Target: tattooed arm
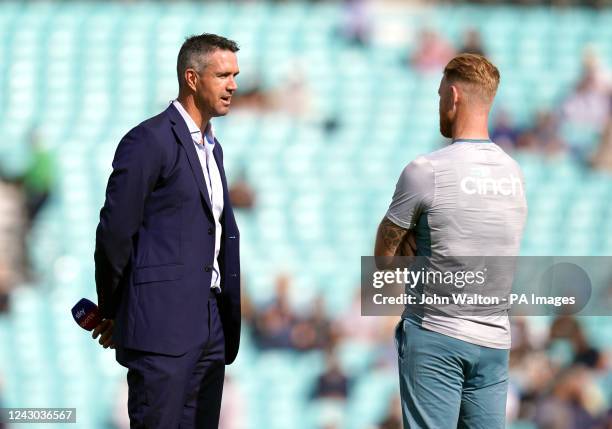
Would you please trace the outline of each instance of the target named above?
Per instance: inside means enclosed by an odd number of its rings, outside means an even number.
[[[374,253],[376,264],[379,269],[391,268],[394,256],[414,256],[414,238],[412,233],[408,230],[397,225],[385,217],[381,222],[378,229],[375,246]]]

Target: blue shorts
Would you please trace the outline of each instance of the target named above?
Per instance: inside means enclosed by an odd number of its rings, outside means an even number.
[[[396,329],[395,337],[399,358],[400,391],[401,397],[404,429],[449,429],[453,428],[486,429],[500,429],[505,427],[505,415],[508,380],[508,366],[509,350],[489,348],[473,344],[422,328],[414,321],[402,319]]]

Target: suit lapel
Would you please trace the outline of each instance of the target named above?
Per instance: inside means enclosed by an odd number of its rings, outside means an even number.
[[[221,156],[221,152],[219,142],[215,139],[215,146],[213,150],[213,153],[217,167],[219,171],[222,183],[224,199],[224,205],[227,204],[228,198],[228,188],[226,180],[226,177],[223,165],[223,160]]]
[[[223,194],[224,208],[221,217],[221,221],[225,228],[226,213],[231,209],[231,203],[229,197],[229,193],[223,163],[220,146],[216,138],[215,139],[215,148],[213,149],[213,153],[222,183]]]
[[[180,143],[183,147],[187,155],[188,160],[202,198],[203,199],[211,214],[212,214],[212,208],[211,203],[206,186],[201,164],[192,139],[187,127],[179,113],[172,104],[168,109],[171,119],[173,132]]]

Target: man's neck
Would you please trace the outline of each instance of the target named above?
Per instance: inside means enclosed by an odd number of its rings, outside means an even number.
[[[471,114],[458,115],[457,119],[453,125],[452,132],[452,136],[453,140],[469,139],[470,140],[489,140],[488,125],[488,115],[486,114],[471,113]]]
[[[203,136],[209,124],[211,118],[203,114],[200,109],[198,109],[192,96],[183,96],[179,95],[177,99],[198,127],[202,133]]]

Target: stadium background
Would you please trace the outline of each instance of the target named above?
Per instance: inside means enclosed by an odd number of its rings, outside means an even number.
[[[257,2],[211,3],[77,2],[0,2],[0,173],[0,404],[6,407],[77,407],[78,428],[108,428],[125,426],[125,372],[114,359],[74,323],[68,310],[81,296],[95,300],[93,253],[95,229],[114,150],[121,136],[139,122],[163,109],[176,94],[175,60],[179,48],[186,35],[212,31],[239,41],[239,95],[229,116],[213,120],[224,149],[226,167],[240,208],[237,218],[241,233],[245,317],[239,359],[228,370],[221,428],[392,428],[397,427],[397,376],[392,332],[395,320],[359,317],[359,256],[371,254],[376,226],[385,212],[400,170],[415,156],[444,145],[438,131],[437,94],[441,65],[452,51],[460,51],[467,30],[480,32],[483,50],[499,66],[502,78],[491,125],[494,137],[521,162],[527,181],[529,214],[522,250],[523,255],[612,255],[612,192],[609,82],[607,72],[612,65],[612,10],[608,7],[526,4],[449,4],[398,2]],[[508,419],[511,429],[611,427],[612,377],[607,357],[612,343],[612,319],[588,316],[579,320],[535,317],[514,320]]]

